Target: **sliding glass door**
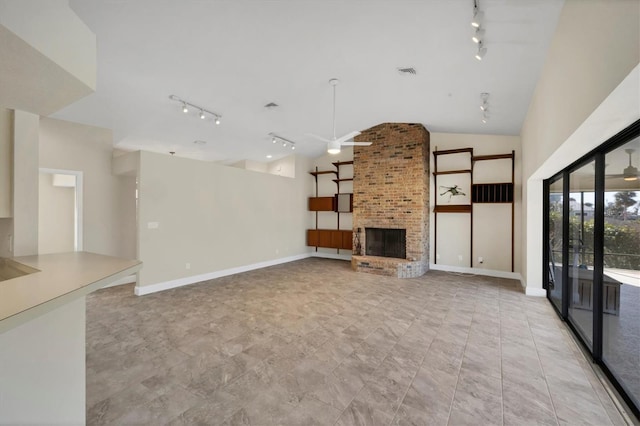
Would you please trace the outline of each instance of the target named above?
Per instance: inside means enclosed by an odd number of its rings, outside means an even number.
[[[563,274],[563,204],[564,200],[563,193],[563,180],[561,177],[549,183],[548,203],[549,209],[547,220],[548,225],[547,247],[548,267],[547,271],[548,279],[549,298],[558,311],[562,312]]]
[[[640,396],[640,120],[545,182],[545,253],[544,262],[547,296],[562,318],[566,320],[591,354],[595,362],[600,364],[635,413],[639,416]]]
[[[568,247],[569,251],[568,266],[569,305],[568,314],[574,325],[578,330],[587,345],[592,348],[593,320],[594,243],[595,183],[595,161],[591,161],[583,166],[571,172],[569,176],[569,215],[568,219],[569,233]]]
[[[606,168],[605,183],[605,210],[603,304],[603,345],[602,356],[603,360],[638,407],[640,400],[640,221],[639,217],[640,201],[640,179],[637,175],[640,164],[640,137],[609,152],[605,156],[605,163],[611,164]],[[626,168],[612,168],[612,164],[624,164]]]

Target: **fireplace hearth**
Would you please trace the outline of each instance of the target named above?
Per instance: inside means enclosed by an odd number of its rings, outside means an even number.
[[[406,256],[406,229],[365,228],[365,237],[366,245],[365,254],[371,256],[377,256],[404,259]]]

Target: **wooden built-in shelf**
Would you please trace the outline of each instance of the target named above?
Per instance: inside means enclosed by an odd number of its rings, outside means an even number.
[[[353,178],[344,178],[340,179],[333,179],[333,182],[337,183],[342,182],[349,181],[353,181]]]
[[[317,177],[318,175],[331,174],[336,174],[337,176],[337,172],[335,171],[311,171],[313,172],[308,172],[312,175]]]
[[[471,197],[473,203],[512,203],[514,199],[514,185],[510,181],[505,183],[493,183],[473,184]]]
[[[316,167],[310,174],[314,176],[315,184],[315,193],[316,197],[309,197],[309,210],[315,212],[315,229],[311,229],[307,230],[307,245],[315,247],[317,252],[319,248],[330,248],[337,249],[339,254],[341,250],[352,250],[352,240],[353,234],[352,230],[341,230],[340,221],[341,214],[352,213],[353,209],[353,193],[341,193],[340,186],[341,182],[353,181],[353,177],[347,178],[340,176],[340,166],[353,165],[354,161],[349,161],[338,161],[332,163],[336,170],[327,170],[321,171]],[[334,174],[336,179],[332,179],[336,186],[337,191],[333,196],[325,197],[318,197],[318,175]],[[335,229],[318,229],[318,212],[322,211],[335,212],[336,224]]]
[[[460,174],[470,173],[472,172],[471,169],[465,169],[463,170],[457,170],[441,171],[435,172],[432,174],[436,176],[439,175]]]
[[[474,156],[472,157],[472,161],[482,161],[491,160],[508,159],[512,159],[514,158],[514,154],[499,154],[497,155],[488,155]]]
[[[465,204],[463,205],[436,205],[434,208],[434,212],[439,213],[471,213],[471,204]]]
[[[473,153],[473,148],[462,148],[458,149],[453,149],[447,150],[433,151],[434,156],[441,155],[446,155],[464,153]]]
[[[309,197],[309,211],[328,211],[332,212],[336,210],[336,198],[333,196],[329,197]]]
[[[307,245],[316,247],[352,250],[352,240],[353,234],[352,230],[338,230],[316,229],[307,230]]]

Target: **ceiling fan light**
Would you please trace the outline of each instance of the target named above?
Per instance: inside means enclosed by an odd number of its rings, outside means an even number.
[[[328,147],[327,152],[330,154],[334,155],[340,153],[341,149],[340,143],[336,141],[331,141],[328,143]]]
[[[633,166],[629,166],[624,169],[623,176],[623,180],[628,181],[634,181],[638,180],[638,170],[637,168]]]

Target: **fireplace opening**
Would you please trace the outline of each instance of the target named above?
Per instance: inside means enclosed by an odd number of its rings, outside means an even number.
[[[406,256],[406,230],[404,229],[365,228],[366,251],[365,251],[366,255],[387,257],[404,259]]]

